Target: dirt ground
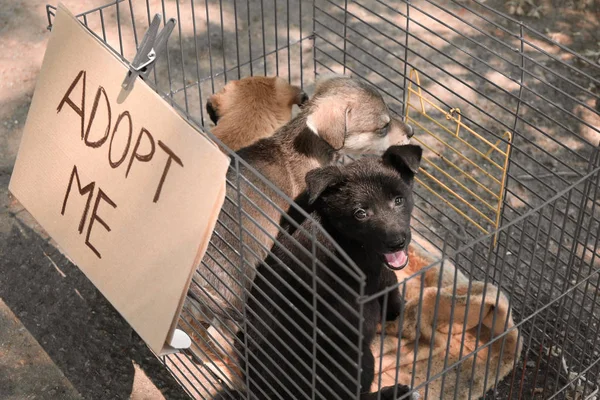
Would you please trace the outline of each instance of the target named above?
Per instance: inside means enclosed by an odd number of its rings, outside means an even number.
[[[7,188],[48,36],[45,0],[0,0],[0,399],[136,399],[185,398],[184,392],[127,324],[75,266],[62,256],[18,202],[9,194]],[[176,31],[170,43],[171,74],[158,67],[157,85],[164,91],[174,91],[174,100],[199,120],[204,117],[202,108],[206,95],[223,84],[226,74],[229,79],[242,75],[280,72],[297,83],[303,82],[310,93],[315,66],[323,74],[328,68],[341,72],[339,24],[326,14],[340,18],[339,2],[317,1],[315,10],[312,2],[274,2],[275,7],[253,0],[233,10],[228,0],[220,11],[219,2],[211,1],[209,23],[202,7],[196,15],[198,30],[191,28],[190,10],[183,10],[181,37]],[[600,70],[526,31],[531,42],[552,56],[567,63],[567,67],[539,51],[530,53],[523,63],[529,72],[524,80],[538,95],[526,91],[522,96],[531,106],[522,105],[516,127],[523,135],[518,139],[505,219],[509,219],[537,205],[585,171],[589,157],[600,140],[598,104],[593,95],[600,90]],[[428,72],[423,84],[439,101],[459,108],[476,123],[497,133],[511,129],[517,104],[519,55],[501,45],[494,37],[518,49],[519,43],[501,28],[519,32],[517,24],[486,14],[498,27],[461,9],[461,3],[484,13],[486,9],[471,2],[438,2],[464,20],[485,27],[485,34],[465,27],[464,37],[446,27],[431,32],[426,29],[438,23],[422,16],[420,10],[440,16],[445,14],[424,1],[413,1],[412,17],[424,24],[410,29],[425,38],[425,43],[408,37],[410,66]],[[382,89],[393,110],[401,112],[403,61],[402,18],[378,0],[349,1],[352,13],[376,28],[363,27],[358,19],[349,18],[355,29],[349,33],[347,66],[355,75],[363,75]],[[583,9],[576,8],[583,2],[540,0],[524,4],[522,20],[531,27],[595,61],[600,61],[600,6],[592,1]],[[450,213],[435,213],[444,204],[421,190],[422,210],[418,216],[431,237],[444,234],[438,227],[460,218]],[[538,295],[551,300],[563,281],[529,288],[524,275],[517,274],[518,264],[511,277],[520,296],[519,318],[532,311],[524,306]],[[105,4],[108,0],[62,0],[75,14]],[[134,47],[132,29],[125,24],[124,56],[131,59]],[[138,36],[143,32],[145,2],[135,1]],[[165,4],[168,16],[175,16],[175,1],[149,1],[155,13]],[[484,5],[505,12],[519,4],[488,0]],[[303,41],[285,51],[260,57],[286,42]],[[549,173],[564,173],[564,179],[532,180],[526,175],[545,176]],[[542,280],[544,266],[531,258],[538,279]],[[234,69],[238,59],[245,60],[249,57],[259,60]],[[561,80],[561,74],[583,86],[582,90]],[[312,50],[313,11],[315,15],[316,49]],[[264,29],[276,35],[261,35],[261,12],[265,17]],[[599,319],[598,309],[590,311],[590,325]],[[120,45],[109,29],[108,40],[116,49]],[[502,387],[492,398],[510,398]],[[100,33],[99,20],[89,20],[91,28]],[[106,20],[115,25],[114,12],[106,12]],[[283,27],[287,21],[296,21],[291,32]],[[252,40],[252,48],[232,44]],[[560,270],[557,279],[567,279],[568,272]],[[448,26],[461,26],[453,19],[446,19]],[[233,23],[233,12],[238,14],[239,27]],[[201,80],[212,71],[219,77]],[[559,86],[554,89],[533,76]],[[482,109],[477,111],[470,103],[480,104]],[[488,54],[491,48],[503,57]],[[491,98],[479,102],[482,93]],[[501,122],[494,124],[487,113]],[[569,67],[576,67],[582,72],[574,73]],[[481,91],[475,94],[466,84]],[[214,21],[221,14],[223,24]],[[386,3],[404,9],[393,1]],[[459,66],[447,56],[464,64]],[[365,37],[378,41],[370,44]],[[590,362],[599,357],[591,354]],[[372,15],[373,11],[387,19]]]

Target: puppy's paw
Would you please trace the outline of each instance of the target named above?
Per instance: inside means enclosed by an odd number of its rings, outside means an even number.
[[[380,396],[381,400],[390,400],[401,399],[411,391],[410,386],[399,384],[395,386],[391,386],[383,388],[380,392]],[[414,393],[409,396],[403,398],[409,400],[417,400],[419,397],[418,393]]]
[[[392,321],[387,321],[384,325],[385,335],[388,336],[397,336],[399,331],[399,322],[397,319]],[[381,333],[381,330],[377,331]]]

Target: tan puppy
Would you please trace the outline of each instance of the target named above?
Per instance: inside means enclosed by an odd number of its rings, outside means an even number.
[[[308,100],[308,96],[298,87],[291,85],[284,78],[255,76],[228,82],[221,91],[210,96],[206,105],[206,109],[211,119],[216,126],[212,129],[212,133],[231,149],[236,151],[252,144],[261,139],[272,135],[275,131],[291,119],[293,104],[301,106]]]

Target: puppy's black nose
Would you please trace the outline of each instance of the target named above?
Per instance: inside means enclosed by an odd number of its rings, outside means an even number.
[[[219,117],[212,102],[210,98],[209,98],[206,104],[206,110],[212,122],[216,125],[219,119]]]
[[[299,96],[299,104],[297,105],[301,106],[305,105],[305,104],[309,99],[308,95],[304,92],[302,91]]]
[[[402,235],[397,236],[386,243],[387,247],[391,250],[397,251],[398,250],[403,249],[406,244],[406,235],[404,234],[400,234]]]

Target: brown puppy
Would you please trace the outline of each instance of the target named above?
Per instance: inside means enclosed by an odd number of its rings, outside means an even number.
[[[231,149],[236,151],[252,144],[262,138],[268,137],[291,119],[293,104],[301,106],[308,100],[308,96],[298,87],[289,84],[285,79],[278,77],[269,77],[256,76],[228,82],[221,91],[210,96],[206,105],[206,109],[211,119],[216,126],[212,129],[212,133]]]
[[[239,151],[237,155],[279,188],[288,197],[295,198],[306,190],[305,174],[313,169],[331,164],[344,155],[376,154],[381,156],[390,146],[408,144],[413,130],[391,114],[381,95],[371,86],[361,81],[345,77],[336,77],[319,82],[312,98],[295,118],[275,132],[275,134]],[[239,178],[236,170],[238,162],[233,161],[228,174],[227,198],[221,212],[207,252],[193,279],[183,317],[202,337],[200,343],[214,346],[210,351],[226,355],[230,352],[234,336],[243,321],[243,299],[254,278],[256,266],[265,259],[280,229],[281,210],[288,212],[289,204],[241,162],[239,164]],[[210,328],[194,325],[193,318],[211,324]],[[200,357],[205,350],[193,347],[192,351]],[[242,211],[236,205],[241,203]]]

